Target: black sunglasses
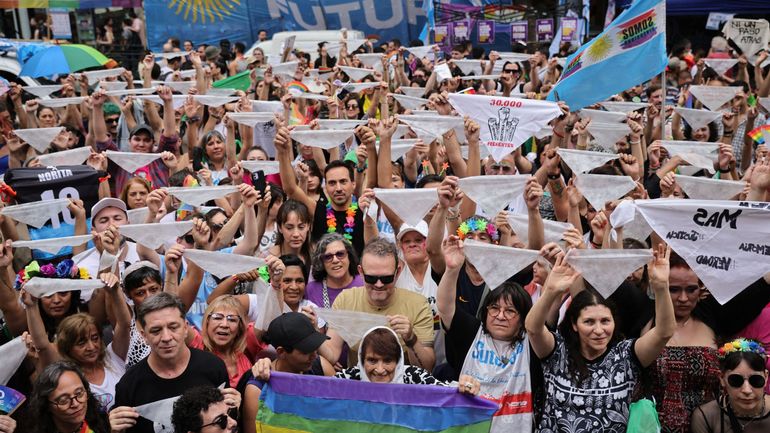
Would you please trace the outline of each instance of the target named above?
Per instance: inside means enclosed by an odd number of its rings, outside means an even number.
[[[198,432],[206,427],[215,425],[221,429],[225,429],[228,424],[230,416],[227,412],[226,414],[221,414],[215,418],[212,422],[201,426]]]
[[[368,284],[375,284],[379,281],[381,281],[383,285],[392,284],[395,279],[395,272],[394,274],[385,276],[369,275],[365,274],[363,275],[364,281]]]
[[[183,240],[187,243],[190,244],[194,244],[195,242],[194,236],[191,234],[187,234],[183,236]]]
[[[727,378],[728,385],[734,388],[741,388],[743,385],[745,380],[748,380],[749,384],[754,388],[759,389],[764,387],[766,382],[765,377],[759,374],[754,374],[746,378],[744,376],[737,374],[730,374]]]
[[[345,259],[347,256],[347,252],[346,250],[342,250],[335,253],[328,253],[324,254],[321,256],[323,261],[326,262],[332,262],[334,258],[336,258],[341,261]]]

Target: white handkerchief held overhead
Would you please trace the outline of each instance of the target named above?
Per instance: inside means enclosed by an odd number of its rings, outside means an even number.
[[[762,97],[758,98],[759,105],[760,105],[766,109],[769,113],[770,111],[770,97]]]
[[[418,139],[399,139],[397,140],[392,140],[391,145],[391,161],[396,161],[403,156],[418,143],[422,140]]]
[[[679,156],[684,160],[693,166],[710,171],[714,171],[713,162],[717,157],[718,143],[701,142],[693,141],[676,141],[664,140],[659,143],[668,151],[671,156]]]
[[[631,112],[639,110],[645,108],[649,105],[648,103],[636,102],[614,101],[606,101],[604,102],[600,102],[601,106],[610,112],[621,112],[627,114]]]
[[[38,102],[40,105],[55,108],[65,107],[69,105],[76,105],[81,103],[85,101],[86,97],[72,97],[49,99],[39,99]]]
[[[636,187],[636,182],[629,176],[620,176],[582,173],[576,176],[575,185],[594,209],[598,211],[604,209],[606,202],[618,199],[622,197]]]
[[[261,123],[267,123],[273,121],[275,118],[275,114],[268,112],[240,112],[236,113],[228,113],[227,117],[231,119],[235,122],[241,124],[251,127],[253,127]]]
[[[120,152],[107,150],[105,154],[107,158],[129,173],[134,173],[139,169],[148,165],[160,158],[160,154],[158,153]]]
[[[402,219],[406,223],[412,226],[417,226],[424,217],[438,202],[437,188],[401,189],[378,189],[374,189],[376,198],[383,204],[387,206]]]
[[[378,65],[381,67],[381,60],[384,54],[382,53],[370,53],[372,54],[366,53],[368,54],[356,54],[356,56],[362,64],[370,68],[373,68]]]
[[[273,74],[286,76],[293,77],[299,65],[298,61],[287,62],[278,64],[272,66],[272,70]]]
[[[105,286],[101,280],[91,279],[72,279],[50,278],[33,277],[23,285],[23,289],[32,295],[38,298],[49,296],[56,293],[74,291],[83,291],[94,290]]]
[[[466,257],[480,273],[488,287],[492,290],[496,289],[508,279],[534,262],[539,256],[539,252],[534,250],[521,249],[489,244],[488,243],[467,239],[464,243],[464,251]]]
[[[618,205],[612,213],[610,217],[610,224],[614,229],[611,233],[613,241],[617,239],[616,234],[616,229],[622,228],[624,239],[634,239],[644,241],[651,235],[652,229],[638,210],[633,201],[623,200]]]
[[[693,200],[636,200],[638,209],[657,234],[683,258],[718,302],[724,304],[770,271],[770,262],[767,258],[770,251],[770,227],[767,223],[770,212],[767,208],[767,203],[691,199]]]
[[[265,175],[276,174],[280,172],[280,163],[277,161],[263,161],[254,160],[250,161],[241,161],[241,166],[245,169],[252,173],[262,170]]]
[[[145,223],[146,219],[149,214],[149,208],[145,207],[130,209],[127,212],[128,216],[129,224],[140,224]]]
[[[585,280],[605,298],[611,296],[629,275],[649,262],[653,256],[650,250],[632,249],[572,249],[566,256],[566,261],[579,272]]]
[[[627,117],[626,113],[622,112],[615,112],[599,110],[589,109],[582,109],[578,112],[580,119],[590,118],[593,123],[621,123],[625,121]]]
[[[374,70],[370,69],[350,67],[346,66],[339,66],[339,69],[343,72],[353,81],[357,82],[374,73]]]
[[[500,74],[491,74],[487,75],[473,75],[457,77],[460,79],[464,81],[483,80],[496,80],[500,78]]]
[[[26,345],[21,336],[20,336],[0,346],[0,359],[4,360],[0,364],[0,385],[5,386],[18,369],[28,354],[28,350]]]
[[[91,155],[91,147],[81,147],[81,148],[77,148],[53,153],[40,155],[37,158],[39,162],[42,166],[57,166],[80,165]]]
[[[495,215],[502,210],[512,202],[523,195],[527,180],[532,176],[526,175],[501,175],[497,176],[476,176],[461,178],[458,183],[461,190],[482,209],[489,215]]]
[[[141,100],[146,100],[159,105],[163,106],[164,104],[163,100],[159,96],[155,95],[139,95],[134,99]],[[184,104],[188,97],[187,95],[172,95],[172,104],[175,110],[181,108]]]
[[[169,398],[138,406],[133,409],[142,417],[153,422],[154,433],[174,433],[174,428],[171,420],[175,402],[181,397],[179,396]]]
[[[329,308],[317,308],[315,311],[318,317],[322,318],[328,323],[330,328],[338,332],[345,342],[351,347],[357,346],[367,330],[377,326],[387,326],[387,319],[384,315],[342,310],[337,310]]]
[[[115,90],[104,92],[108,96],[116,96],[121,97],[119,96],[134,95],[149,95],[155,92],[157,90],[154,88],[136,88],[132,89]]]
[[[746,182],[742,181],[724,180],[701,177],[684,176],[675,174],[676,181],[687,195],[691,199],[718,200],[729,200],[741,193],[746,186]]]
[[[399,115],[397,119],[413,128],[419,128],[436,137],[440,136],[456,126],[463,125],[463,118],[455,116],[441,116],[405,115]]]
[[[88,78],[89,83],[94,83],[100,80],[108,78],[117,77],[121,76],[127,70],[121,67],[119,68],[90,71],[81,73]]]
[[[169,87],[173,90],[180,93],[187,93],[190,89],[196,85],[196,81],[171,81],[169,82],[165,82],[164,85]]]
[[[235,93],[236,89],[226,88],[209,88],[206,92],[206,96],[210,96],[227,97],[231,96]]]
[[[168,193],[176,197],[184,203],[195,206],[202,205],[209,201],[225,197],[230,194],[238,192],[238,187],[234,185],[227,185],[223,186],[213,186],[191,187],[172,187],[166,188]]]
[[[564,232],[574,226],[569,223],[545,220],[542,221],[544,227],[545,243],[553,242],[558,243],[562,241]],[[516,235],[523,243],[528,244],[528,230],[529,224],[528,215],[524,214],[509,214],[508,217],[509,224]]]
[[[704,105],[708,110],[716,111],[735,96],[741,89],[741,86],[716,86],[696,85],[689,88],[690,93]]]
[[[13,131],[17,136],[32,147],[39,152],[43,152],[47,150],[51,144],[51,142],[66,128],[62,127],[51,127],[49,128],[41,128],[17,129]]]
[[[261,259],[249,256],[242,255],[192,249],[188,249],[183,252],[184,257],[193,262],[204,270],[214,275],[219,278],[224,278],[231,275],[251,271],[265,265],[265,261]]]
[[[59,213],[66,209],[71,200],[64,198],[7,206],[0,210],[0,214],[11,218],[15,220],[37,228],[42,227],[49,220],[58,216]]]
[[[406,109],[413,110],[417,110],[423,106],[429,103],[429,100],[424,98],[412,97],[404,95],[389,93],[388,95],[393,97],[398,103]]]
[[[13,241],[12,246],[14,248],[27,248],[40,250],[50,254],[56,254],[63,248],[83,245],[91,240],[94,236],[90,235],[84,235],[55,238],[32,240],[27,240]]]
[[[312,100],[325,101],[329,98],[325,95],[318,94],[306,92],[304,93],[299,93],[293,94],[293,98]]]
[[[544,127],[553,119],[562,114],[556,102],[479,95],[449,94],[449,102],[461,116],[468,116],[477,122],[480,127],[480,141],[486,146],[494,160],[499,162],[510,153],[514,151],[535,133]]]
[[[616,143],[624,138],[624,137],[631,132],[627,124],[619,123],[606,123],[591,121],[587,128],[588,132],[593,136],[598,145],[607,150],[614,153],[616,150]]]
[[[573,172],[578,173],[586,172],[603,165],[609,161],[620,158],[618,154],[602,152],[585,151],[561,148],[560,147],[557,151],[561,158]]]
[[[408,47],[405,49],[418,58],[422,58],[431,53],[432,53],[437,45],[433,44],[433,45],[424,46]]]
[[[182,237],[193,228],[193,221],[180,221],[182,222],[139,224],[132,224],[120,226],[118,229],[122,235],[129,238],[142,245],[154,250],[158,248],[168,241],[174,242],[178,237]]]
[[[226,104],[237,101],[240,98],[236,96],[220,96],[198,95],[194,95],[194,98],[197,102],[210,107],[219,107]]]
[[[505,62],[505,61],[518,62],[518,63],[523,62],[527,62],[532,56],[531,54],[523,53],[503,52],[499,53],[501,59]]]
[[[453,60],[454,65],[460,68],[460,69],[464,75],[471,75],[469,74],[477,75],[482,75],[481,60],[470,60],[464,59],[462,60]]]
[[[354,130],[316,130],[300,131],[294,130],[290,132],[291,138],[304,145],[326,149],[331,149],[336,147],[343,143],[354,135]]]
[[[400,89],[403,94],[407,96],[420,98],[424,96],[426,90],[425,87],[413,87],[401,86]]]
[[[197,73],[195,69],[189,69],[187,70],[183,70],[179,71],[180,77],[183,79],[193,79],[196,77]]]
[[[123,81],[100,81],[98,87],[106,91],[117,91],[126,89],[127,83]]]
[[[261,112],[278,113],[282,111],[283,109],[282,103],[279,101],[266,101],[252,100],[252,109],[256,112]]]
[[[680,115],[690,126],[694,130],[707,126],[710,123],[721,119],[722,113],[713,111],[694,109],[690,109],[682,107],[675,107],[674,111]]]
[[[479,158],[482,159],[486,158],[491,155],[490,154],[488,148],[485,146],[481,146],[479,149]],[[463,159],[468,160],[469,158],[469,146],[467,145],[462,145],[460,148]]]
[[[44,98],[49,96],[53,93],[59,91],[64,85],[42,85],[40,86],[26,86],[22,87],[23,90],[34,95],[39,98]]]
[[[704,60],[707,66],[713,69],[718,75],[722,75],[734,66],[738,61],[738,59],[713,59],[705,58]]]
[[[368,122],[366,120],[344,119],[318,119],[318,124],[321,130],[341,130],[354,129],[358,126],[364,125]]]

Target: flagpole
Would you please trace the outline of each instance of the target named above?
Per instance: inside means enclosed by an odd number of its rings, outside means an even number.
[[[660,140],[666,140],[665,131],[665,123],[666,119],[665,112],[666,98],[667,94],[666,87],[666,70],[664,69],[661,73],[661,84],[662,100],[660,110],[660,123],[661,131]]]

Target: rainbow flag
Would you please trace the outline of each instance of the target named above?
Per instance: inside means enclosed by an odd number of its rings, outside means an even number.
[[[5,8],[57,8],[80,9],[104,8],[113,7],[121,7],[125,8],[142,7],[142,0],[0,0],[0,7]]]
[[[480,398],[467,396],[459,393],[456,388],[424,385],[380,384],[326,377],[271,372],[270,380],[262,389],[256,421],[256,432],[261,433],[406,433],[414,432],[429,433],[488,433],[493,413],[498,409],[496,404]]]
[[[764,125],[750,131],[747,133],[753,140],[759,144],[767,144],[770,139],[770,125]]]
[[[294,80],[289,83],[286,90],[294,95],[297,95],[308,92],[309,90],[307,86],[303,83],[299,81]]]

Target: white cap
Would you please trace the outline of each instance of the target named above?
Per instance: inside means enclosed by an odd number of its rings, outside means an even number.
[[[428,224],[424,220],[419,222],[416,226],[412,226],[408,224],[403,223],[400,228],[397,237],[397,241],[401,241],[402,237],[409,232],[416,232],[420,233],[423,237],[427,238],[428,234]]]

